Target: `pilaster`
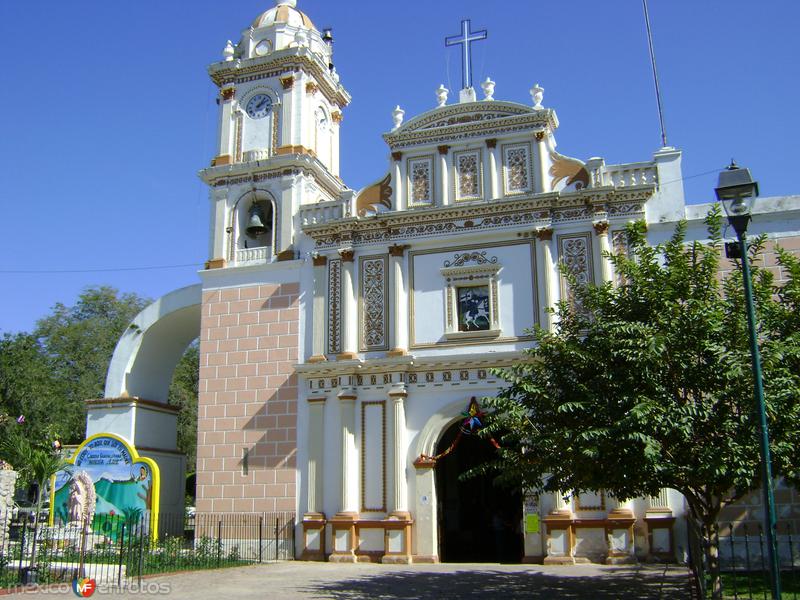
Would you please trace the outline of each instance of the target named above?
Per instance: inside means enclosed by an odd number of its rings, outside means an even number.
[[[606,221],[599,221],[592,224],[599,243],[599,255],[597,258],[600,268],[601,281],[605,283],[613,280],[613,267],[611,262],[607,255],[611,252],[609,237],[609,223]]]
[[[325,354],[326,324],[326,297],[327,275],[327,257],[317,254],[312,255],[313,267],[313,273],[312,332],[312,355],[309,359],[310,363],[323,362],[326,360]]]
[[[407,209],[407,202],[405,189],[406,181],[405,166],[402,157],[403,153],[398,151],[391,154],[393,165],[393,180],[392,184],[393,190],[393,205],[397,211],[401,211]]]
[[[404,384],[396,384],[388,393],[391,404],[391,422],[389,446],[391,450],[392,480],[392,494],[389,508],[390,514],[385,527],[385,552],[382,562],[387,563],[400,563],[409,564],[411,560],[411,518],[407,504],[406,470],[405,433],[406,428],[405,411],[405,401],[408,395]]]
[[[542,292],[540,296],[541,316],[540,321],[543,328],[552,330],[554,323],[554,315],[545,309],[554,309],[558,299],[557,295],[559,290],[558,275],[554,259],[553,238],[553,230],[549,228],[543,228],[535,231],[538,246],[536,254],[539,279],[542,283]]]
[[[342,360],[351,360],[357,358],[357,310],[354,271],[354,252],[352,248],[338,250],[342,261],[342,351],[336,358]]]
[[[498,174],[497,167],[498,163],[497,156],[497,139],[492,138],[486,140],[488,166],[486,179],[489,185],[489,194],[488,198],[490,201],[499,197],[498,178]]]
[[[340,428],[341,469],[340,476],[340,509],[330,521],[333,538],[333,552],[329,558],[330,562],[357,562],[357,558],[355,553],[357,540],[356,523],[359,517],[357,505],[358,476],[357,451],[355,441],[355,415],[356,393],[354,389],[343,389],[338,395],[340,414]]]
[[[303,560],[312,560],[323,561],[325,556],[325,516],[322,510],[324,503],[324,415],[326,398],[322,396],[308,398],[309,423],[308,432],[307,510],[303,516],[303,548],[302,555]]]
[[[446,145],[438,145],[439,163],[439,168],[438,172],[440,187],[440,205],[443,206],[449,205],[451,202],[449,191],[449,181],[448,158],[450,147]]]
[[[550,164],[548,147],[547,146],[547,134],[543,131],[535,133],[536,149],[536,167],[537,171],[536,176],[537,183],[535,187],[538,193],[548,193],[552,191],[551,179],[548,172]]]
[[[408,354],[408,304],[405,286],[405,265],[404,254],[407,246],[397,244],[389,247],[390,261],[392,277],[391,288],[393,292],[393,307],[392,348],[387,355],[391,357],[402,356]]]
[[[233,134],[233,111],[235,103],[235,88],[232,86],[225,86],[220,91],[221,110],[220,111],[220,121],[218,131],[218,139],[219,143],[217,156],[214,160],[215,165],[231,163],[233,152],[232,148]]]

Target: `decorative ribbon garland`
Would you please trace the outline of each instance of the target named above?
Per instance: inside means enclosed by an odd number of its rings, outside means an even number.
[[[453,452],[461,441],[463,435],[471,435],[478,432],[483,428],[483,424],[482,420],[486,414],[481,410],[480,406],[475,397],[472,397],[468,405],[467,410],[460,414],[465,417],[455,438],[448,448],[435,456],[420,455],[419,460],[436,463],[438,460],[447,456]],[[488,441],[492,444],[495,449],[499,449],[501,445],[491,436]]]

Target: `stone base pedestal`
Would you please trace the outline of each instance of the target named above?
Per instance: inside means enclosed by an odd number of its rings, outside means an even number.
[[[637,564],[639,559],[635,556],[634,531],[635,517],[630,509],[613,509],[607,517],[606,532],[609,545],[609,552],[605,562],[610,565]]]
[[[413,564],[436,564],[440,563],[438,555],[413,555]]]
[[[358,513],[345,512],[343,513],[337,513],[330,521],[332,530],[333,546],[333,551],[329,558],[329,562],[340,563],[354,563],[358,562],[358,558],[355,553],[356,533],[356,523],[359,517]]]
[[[386,519],[382,522],[384,530],[384,554],[380,561],[385,564],[411,564],[411,528],[413,523],[410,513],[403,511],[395,511]]]
[[[302,525],[303,527],[303,549],[300,556],[301,560],[312,561],[325,561],[325,530],[326,522],[325,515],[321,513],[306,513],[303,517]]]

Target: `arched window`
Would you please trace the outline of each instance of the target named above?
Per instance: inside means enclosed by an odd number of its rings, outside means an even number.
[[[268,197],[251,192],[242,197],[237,204],[233,214],[233,223],[230,229],[231,237],[231,258],[237,265],[272,261],[274,253],[274,242],[275,224],[273,204]]]

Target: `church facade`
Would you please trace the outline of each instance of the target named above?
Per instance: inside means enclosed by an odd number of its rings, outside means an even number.
[[[298,557],[339,561],[429,562],[442,560],[631,561],[649,556],[674,557],[681,551],[683,500],[677,492],[665,490],[657,497],[620,502],[603,494],[526,496],[521,490],[498,490],[487,481],[460,482],[458,474],[492,452],[488,442],[470,434],[469,413],[505,385],[491,371],[523,359],[533,325],[553,326],[548,308],[572,293],[557,266],[563,262],[585,284],[615,280],[606,252],[624,251],[624,228],[631,219],[646,219],[654,243],[671,234],[677,221],[688,217],[690,235],[702,238],[706,207],[684,205],[680,151],[666,146],[637,162],[612,165],[597,157],[583,162],[555,150],[559,118],[544,102],[544,90],[535,84],[529,105],[495,99],[492,81],[451,94],[440,86],[433,109],[408,119],[399,107],[393,113],[393,128],[385,136],[388,170],[360,192],[349,189],[339,176],[339,134],[350,97],[333,65],[330,31],[319,31],[293,0],[280,0],[254,22],[208,71],[219,90],[220,119],[217,157],[200,173],[211,194],[209,259],[198,287],[180,291],[140,324],[145,333],[173,314],[199,328],[201,365],[198,415],[197,512],[223,513],[289,511],[298,514]],[[147,347],[131,334],[122,340],[109,374],[105,410],[169,413],[141,399],[158,400],[159,390],[138,388],[135,356]],[[790,250],[800,250],[800,201],[796,198],[764,200],[753,224]],[[149,451],[179,471],[168,444],[153,442]],[[94,419],[95,428],[111,427],[109,419]]]

